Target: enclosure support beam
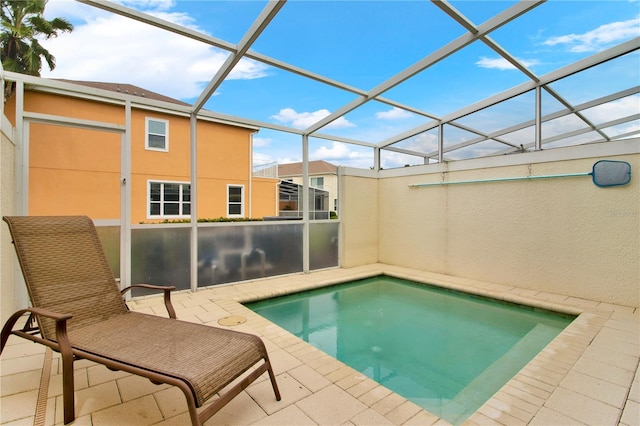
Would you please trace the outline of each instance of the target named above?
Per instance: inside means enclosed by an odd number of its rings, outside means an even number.
[[[15,138],[16,152],[15,161],[16,183],[16,214],[28,215],[28,172],[29,158],[28,139],[24,133],[29,131],[24,120],[24,88],[25,86],[23,81],[17,80],[15,90],[16,101],[15,122],[16,129]]]
[[[443,163],[444,161],[444,140],[443,129],[443,125],[441,122],[438,126],[438,163]]]
[[[541,95],[542,91],[541,86],[537,86],[535,90],[535,150],[538,151],[542,149],[542,128],[541,130],[542,122],[542,116],[541,112],[542,108],[542,100]]]
[[[191,255],[190,264],[190,289],[195,292],[197,290],[198,282],[198,217],[197,215],[198,209],[197,175],[198,177],[197,162],[197,116],[194,112],[190,118],[190,195],[191,193],[190,210],[191,227],[190,250]]]
[[[309,197],[309,170],[308,166],[309,158],[309,141],[307,135],[302,135],[302,176],[303,182],[302,189],[303,193],[302,195],[303,233],[303,273],[310,273],[310,264],[309,260],[310,256],[310,220]]]
[[[120,228],[120,288],[123,289],[131,285],[131,184],[131,137],[132,115],[132,108],[130,100],[125,102],[125,129],[121,136],[121,191]],[[127,297],[131,297],[130,291]]]
[[[15,181],[16,185],[15,192],[15,214],[22,215],[28,215],[29,157],[29,147],[28,143],[29,123],[24,120],[24,89],[25,85],[23,81],[17,79],[15,89],[16,102],[15,109],[15,132],[14,136],[15,152],[14,165]],[[18,262],[14,262],[14,303],[16,308],[21,308],[29,306],[29,298],[21,271]]]

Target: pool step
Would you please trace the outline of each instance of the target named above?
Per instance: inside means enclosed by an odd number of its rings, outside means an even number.
[[[457,394],[453,399],[440,401],[440,412],[436,414],[455,425],[461,423],[481,406],[510,379],[505,380],[505,374],[510,378],[514,376],[558,334],[557,328],[542,324],[538,324],[531,330],[507,352],[493,363]],[[438,405],[438,401],[423,406]]]

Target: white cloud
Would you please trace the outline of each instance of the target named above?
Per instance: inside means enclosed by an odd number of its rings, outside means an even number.
[[[286,124],[296,128],[304,129],[318,122],[330,114],[330,110],[322,109],[312,112],[298,112],[291,108],[285,108],[280,110],[278,114],[269,117],[278,121],[278,122]],[[325,127],[327,128],[338,128],[355,127],[355,125],[343,117],[342,116]]]
[[[546,40],[543,44],[550,46],[563,45],[567,46],[570,52],[591,52],[598,51],[618,42],[640,35],[640,15],[632,19],[624,21],[620,21],[602,25],[595,29],[582,34],[570,34],[552,37]]]
[[[383,151],[381,161],[382,162],[381,167],[385,169],[404,167],[408,165],[412,166],[415,165],[424,165],[424,159],[420,157],[413,156],[406,154],[390,151]]]
[[[614,118],[630,117],[638,113],[640,102],[640,95],[633,95],[624,98],[581,111],[584,116],[595,125],[599,125],[608,122]],[[543,123],[543,139],[560,135],[564,135],[573,131],[588,128],[587,124],[574,115],[571,114]],[[637,124],[637,120],[632,120],[627,123],[615,126],[615,128],[604,129],[605,134],[612,136],[619,134],[633,131]],[[573,140],[575,144],[594,139],[595,132],[588,132],[584,136],[569,138],[568,140]],[[556,146],[563,146],[567,143],[565,138],[553,144]]]
[[[513,70],[517,68],[508,61],[502,57],[496,58],[481,57],[475,64],[482,68],[494,69],[503,70]],[[522,65],[528,68],[537,65],[539,62],[536,60],[529,60],[517,59]]]
[[[424,153],[429,153],[438,150],[438,135],[434,133],[422,133],[417,135],[408,141],[407,145],[403,147],[413,151]]]
[[[132,0],[134,1],[126,0],[114,1],[125,6],[147,11],[150,10],[168,10],[175,5],[175,0]]]
[[[94,81],[129,83],[178,99],[191,99],[199,95],[227,58],[228,53],[205,44],[111,13],[94,11],[80,18],[70,5],[79,6],[76,2],[57,0],[47,6],[53,5],[49,13],[66,17],[71,20],[82,18],[81,22],[74,22],[75,31],[41,43],[55,56],[57,66],[53,72],[44,67],[42,77]],[[251,60],[242,60],[236,66],[228,79],[251,79],[265,77],[269,71],[267,66]],[[145,2],[156,7],[153,15],[186,27],[201,31],[189,15],[182,13],[171,13],[166,11],[172,2]]]
[[[373,149],[355,146],[338,142],[331,142],[331,145],[322,145],[309,154],[310,160],[324,160],[337,165],[361,168],[370,168],[373,164]]]
[[[407,111],[397,107],[393,107],[391,110],[379,112],[375,113],[376,118],[386,120],[392,120],[408,118],[413,116],[413,114]]]
[[[271,138],[253,137],[253,144],[254,148],[262,148],[267,147],[271,144],[272,140]]]
[[[310,159],[315,160],[321,159],[329,161],[331,160],[350,159],[357,158],[360,154],[351,150],[351,147],[343,143],[337,142],[332,142],[330,147],[324,145],[320,147],[312,153],[310,155]]]
[[[254,151],[253,156],[253,165],[254,167],[267,164],[272,163],[274,162],[273,158],[269,155],[265,153],[257,152]]]
[[[393,145],[395,147],[418,153],[425,154],[431,153],[438,150],[438,134],[429,132],[427,133],[422,133]],[[392,168],[403,167],[406,165],[420,165],[424,164],[424,158],[419,156],[410,155],[389,150],[383,150],[381,159],[383,168]]]
[[[64,18],[75,23],[76,20],[83,22],[92,18],[98,15],[104,15],[106,12],[101,11],[100,9],[76,2],[75,0],[48,0],[45,8],[44,15],[45,19],[52,19],[58,17]]]
[[[636,94],[591,108],[583,111],[583,112],[589,119],[597,124],[609,121],[614,117],[627,117],[637,114],[640,110],[640,95]]]
[[[370,168],[373,164],[373,149],[364,147],[335,142],[329,142],[323,143],[313,140],[309,156],[310,160],[324,160],[336,165],[361,168]],[[268,148],[259,150],[254,150],[253,159],[254,166],[274,162],[281,164],[296,163],[302,161],[301,154],[296,154],[301,151],[300,142],[293,143],[280,140],[276,137]]]

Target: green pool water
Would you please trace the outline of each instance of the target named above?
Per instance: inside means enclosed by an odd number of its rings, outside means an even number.
[[[397,393],[453,424],[460,424],[473,413],[570,323],[573,317],[451,291],[385,276],[380,276],[363,280],[246,304],[252,310]]]

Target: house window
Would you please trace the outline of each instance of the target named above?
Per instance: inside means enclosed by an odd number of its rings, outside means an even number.
[[[228,185],[227,188],[227,217],[244,217],[244,186],[240,185]]]
[[[146,118],[146,143],[145,148],[149,150],[163,151],[168,152],[168,133],[169,122],[165,120]]]
[[[317,177],[313,178],[310,178],[310,186],[313,187],[320,189],[323,189],[324,181],[324,177]]]
[[[148,188],[149,199],[148,208],[148,218],[173,218],[186,217],[190,216],[190,183],[172,182],[158,182],[148,181]]]

